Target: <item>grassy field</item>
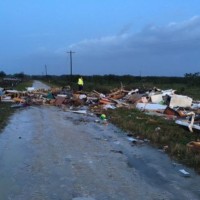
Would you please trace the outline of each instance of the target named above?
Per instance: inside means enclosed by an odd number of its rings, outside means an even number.
[[[120,88],[122,84],[125,89],[129,90],[138,88],[141,91],[145,91],[150,90],[155,87],[162,89],[173,89],[177,91],[176,93],[179,94],[186,95],[195,99],[200,99],[200,77],[135,77],[127,75],[125,76],[120,76],[110,75],[100,76],[94,75],[96,76],[83,76],[84,82],[84,91],[89,91],[95,90],[101,92],[105,94],[109,93],[113,88]],[[76,75],[71,77],[69,76],[49,76],[45,77],[37,76],[33,77],[33,78],[41,80],[49,84],[61,87],[68,86],[69,84],[74,91],[78,90],[77,81],[80,76]]]
[[[4,102],[0,102],[0,130],[1,130],[7,125],[9,117],[14,113],[15,109],[11,108],[12,103]],[[28,87],[32,86],[32,80],[30,80],[28,81],[22,82],[17,85],[12,88],[14,89],[19,90],[23,91],[21,90],[26,90],[26,87]]]
[[[14,113],[14,109],[10,107],[11,105],[11,103],[7,103],[6,101],[6,103],[2,102],[0,102],[0,131],[7,125],[9,117]]]
[[[33,80],[30,80],[22,82],[14,87],[13,88],[13,89],[21,91],[26,91],[27,86],[28,87],[31,87],[33,82]]]

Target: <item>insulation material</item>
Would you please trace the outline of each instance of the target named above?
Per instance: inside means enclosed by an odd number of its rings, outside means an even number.
[[[173,95],[172,97],[171,95],[171,99],[170,102],[169,107],[173,108],[176,107],[181,107],[185,108],[187,107],[191,107],[192,103],[192,98],[191,98],[187,96],[177,95]]]
[[[154,103],[159,103],[163,101],[163,97],[162,99],[163,94],[156,94],[158,95],[153,95],[149,98],[151,98],[151,102]]]

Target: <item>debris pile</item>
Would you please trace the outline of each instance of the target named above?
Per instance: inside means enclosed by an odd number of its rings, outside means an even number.
[[[52,88],[47,90],[41,89],[37,90],[33,87],[28,87],[26,91],[6,90],[0,87],[0,96],[2,102],[11,102],[13,103],[12,107],[15,108],[25,107],[31,105],[45,105],[60,106],[66,109],[74,107],[85,106],[85,105],[94,113],[100,115],[104,113],[104,110],[110,109],[114,109],[120,107],[132,108],[136,108],[144,112],[147,112],[152,114],[166,117],[168,119],[174,119],[177,124],[188,127],[191,132],[195,129],[200,131],[200,101],[193,101],[193,99],[187,96],[175,94],[175,90],[171,89],[166,90],[162,90],[157,88],[147,91],[140,91],[139,89],[135,89],[130,91],[125,90],[122,85],[120,89],[113,89],[110,93],[105,95],[94,90],[90,92],[78,91],[80,92],[73,92],[69,86],[61,88]]]

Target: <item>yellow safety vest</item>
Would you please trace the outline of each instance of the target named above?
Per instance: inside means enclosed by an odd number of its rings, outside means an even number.
[[[83,85],[83,79],[79,78],[78,81],[78,85]]]

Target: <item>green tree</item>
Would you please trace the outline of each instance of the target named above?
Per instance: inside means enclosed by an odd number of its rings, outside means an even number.
[[[15,77],[18,78],[23,79],[25,76],[24,72],[22,72],[14,74]]]
[[[186,73],[184,76],[188,85],[193,86],[200,84],[200,72],[195,72],[197,73]]]
[[[0,71],[0,77],[2,78],[6,76],[6,73],[4,71]]]

